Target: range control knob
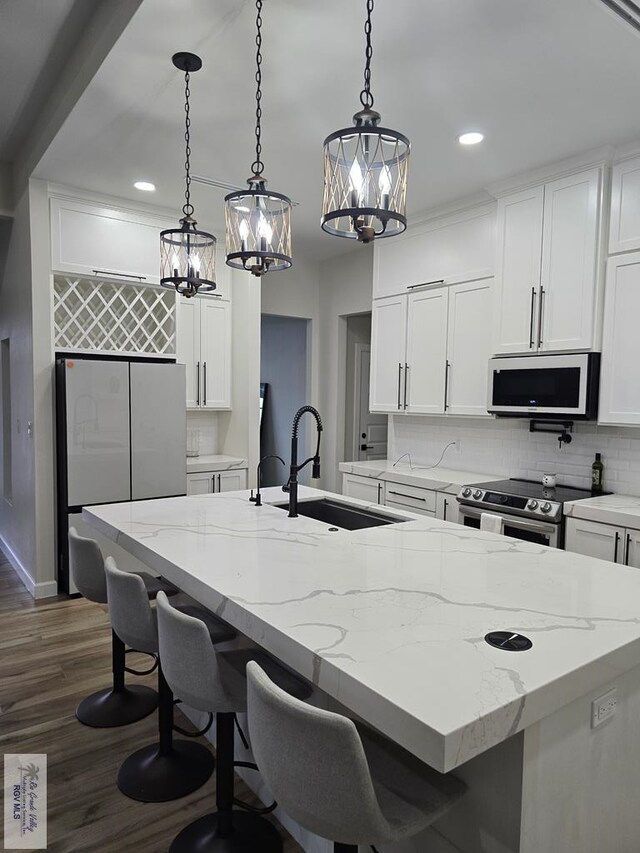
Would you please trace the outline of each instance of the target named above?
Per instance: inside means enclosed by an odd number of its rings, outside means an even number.
[[[480,489],[476,489],[473,494],[474,499],[479,500],[482,496],[482,492]]]
[[[538,501],[533,499],[528,502],[527,508],[530,510],[536,510],[538,507]]]
[[[548,502],[544,502],[541,507],[541,511],[544,513],[549,513],[552,507],[550,503]]]
[[[462,491],[462,496],[466,498],[470,497],[472,493],[472,491],[469,487],[465,487]]]

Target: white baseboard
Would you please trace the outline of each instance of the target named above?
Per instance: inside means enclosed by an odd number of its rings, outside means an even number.
[[[24,567],[15,553],[5,539],[0,534],[0,547],[14,570],[27,590],[34,599],[41,599],[58,595],[57,583],[56,580],[37,583],[36,584],[28,571]]]

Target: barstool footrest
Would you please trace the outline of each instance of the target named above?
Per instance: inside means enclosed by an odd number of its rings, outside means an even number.
[[[234,810],[232,814],[233,832],[225,838],[218,835],[218,822],[216,813],[200,818],[183,829],[170,845],[169,853],[259,853],[282,853],[283,847],[282,839],[274,825],[262,817],[248,812]]]
[[[158,705],[158,695],[154,689],[141,685],[135,685],[117,690],[107,688],[92,694],[84,699],[78,706],[76,710],[76,717],[82,724],[97,728],[106,728],[124,726],[142,719],[154,712]]]

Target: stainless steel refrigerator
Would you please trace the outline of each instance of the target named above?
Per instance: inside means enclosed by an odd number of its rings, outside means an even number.
[[[106,359],[58,358],[56,362],[56,402],[58,585],[61,592],[77,592],[69,577],[68,527],[74,525],[83,533],[98,538],[92,528],[87,529],[81,519],[82,506],[182,495],[186,494],[186,413],[185,366],[179,364]],[[126,552],[109,542],[108,550],[125,569],[134,568]]]

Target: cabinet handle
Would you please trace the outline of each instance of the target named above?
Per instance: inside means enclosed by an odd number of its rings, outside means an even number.
[[[207,364],[206,360],[203,364],[203,406],[206,407],[207,403],[206,394],[207,396]]]
[[[423,497],[419,497],[395,491],[389,490],[389,494],[403,497],[424,502],[426,502],[427,499]]]
[[[541,347],[543,342],[542,332],[543,324],[543,305],[545,293],[544,289],[541,285],[540,290],[539,308],[538,317],[538,347]]]
[[[399,411],[401,408],[401,381],[402,365],[400,362],[398,365],[398,376],[397,407]]]
[[[627,532],[626,537],[625,551],[624,564],[628,566],[629,555],[631,540],[631,535]]]
[[[377,503],[380,504],[381,502],[381,483],[378,483],[377,486]]]
[[[197,386],[196,405],[200,407],[200,362],[198,361],[196,366],[197,380]]]
[[[438,284],[445,284],[445,279],[439,279],[418,284],[410,285],[405,289],[413,289],[426,286]]]
[[[444,500],[443,509],[443,520],[446,520],[448,504],[448,502],[445,498]]]
[[[142,276],[125,272],[125,273],[106,270],[93,269],[93,273],[96,275],[104,275],[120,277],[124,277],[128,279],[136,279],[140,281],[146,280],[146,276]]]
[[[532,285],[531,292],[530,317],[530,333],[529,348],[533,348],[534,344],[534,319],[535,297],[535,287]]]
[[[446,411],[448,407],[448,386],[449,376],[450,362],[447,360],[445,363],[445,376],[444,399],[444,410]]]
[[[405,363],[404,386],[404,409],[406,410],[408,405],[407,398],[407,384],[408,380],[409,364]]]
[[[617,562],[618,550],[620,535],[617,531],[615,534],[615,536],[614,555],[613,560],[614,563]]]

